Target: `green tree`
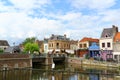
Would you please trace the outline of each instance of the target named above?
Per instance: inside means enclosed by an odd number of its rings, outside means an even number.
[[[37,43],[36,42],[36,37],[32,37],[30,38],[26,38],[22,43],[22,44],[24,47],[23,53],[33,53],[36,52],[34,51],[39,52],[39,47]]]
[[[24,40],[22,44],[25,46],[27,43],[35,43],[36,37],[32,37],[30,38],[26,38],[25,41]]]
[[[35,52],[35,51],[38,52],[39,52],[39,48],[38,44],[34,43],[26,43],[24,47],[24,52],[27,52],[31,54]]]

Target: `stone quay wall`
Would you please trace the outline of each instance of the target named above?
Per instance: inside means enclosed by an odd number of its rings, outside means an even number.
[[[25,68],[32,67],[32,59],[30,55],[28,54],[18,54],[14,53],[16,54],[0,54],[0,66],[1,70],[3,68]]]
[[[68,63],[75,64],[85,67],[84,66],[88,65],[86,66],[91,67],[95,67],[104,68],[102,67],[107,68],[116,68],[120,67],[120,64],[112,62],[100,61],[98,61],[91,59],[90,60],[86,59],[76,58],[78,57],[72,58],[73,57],[69,58],[71,57],[68,58]]]

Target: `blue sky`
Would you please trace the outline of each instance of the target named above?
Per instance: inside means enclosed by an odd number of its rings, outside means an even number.
[[[120,26],[120,13],[119,15],[120,9],[120,0],[0,0],[0,39],[5,40],[3,39],[8,40],[11,46],[14,41],[16,44],[16,45],[22,42],[25,38],[35,36],[39,39],[42,40],[46,37],[50,37],[52,35],[50,34],[55,34],[62,35],[67,34],[67,38],[68,37],[75,40],[79,40],[85,37],[100,38],[101,33],[103,29],[103,28],[112,27],[112,25]]]

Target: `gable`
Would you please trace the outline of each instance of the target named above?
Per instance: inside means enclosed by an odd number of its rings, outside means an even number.
[[[106,28],[108,29],[104,29],[101,35],[101,38],[107,38],[110,37],[108,38],[113,37],[113,33],[112,28]]]
[[[113,24],[112,28],[107,28],[103,29],[103,31],[101,35],[101,38],[114,38],[115,35],[118,31],[118,27],[114,25]]]
[[[5,40],[0,40],[0,46],[9,46],[8,42]]]

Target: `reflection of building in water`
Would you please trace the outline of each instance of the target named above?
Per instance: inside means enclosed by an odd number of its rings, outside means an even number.
[[[75,70],[74,71],[66,70],[53,70],[55,71],[51,70],[41,70],[37,69],[33,70],[27,69],[13,69],[15,70],[1,71],[0,74],[0,80],[114,80],[114,75],[108,75],[104,73],[105,74],[94,74],[89,73],[88,72],[92,70],[85,69],[87,70],[87,72],[87,73],[85,72],[75,72],[80,70],[73,69]]]
[[[52,76],[52,80],[55,80],[54,76]]]
[[[3,70],[5,71],[0,71],[0,80],[31,80],[32,72],[32,70],[28,69],[30,70],[26,69],[13,69],[11,70],[5,70],[7,71]],[[3,76],[3,74],[4,74],[4,75]]]

